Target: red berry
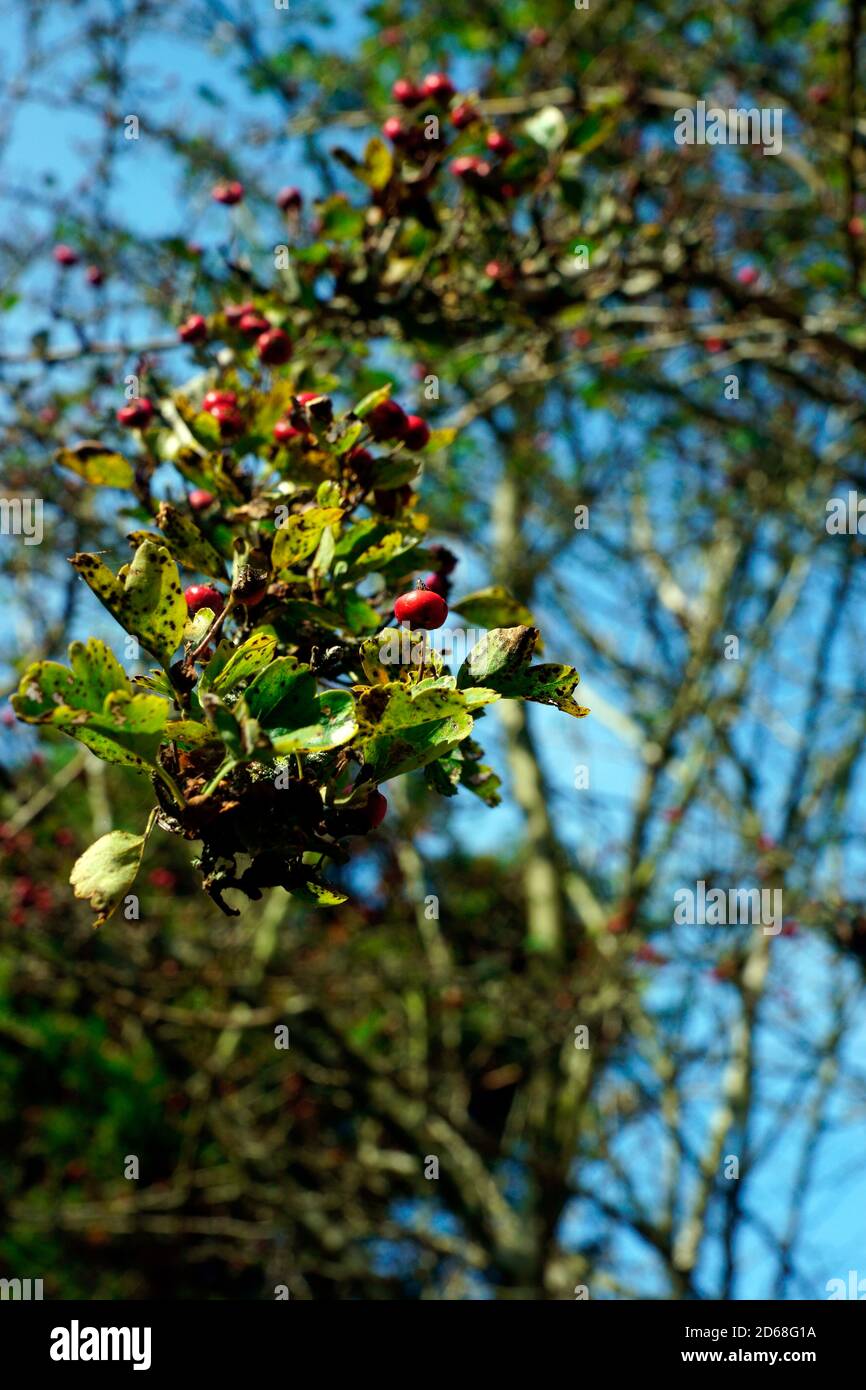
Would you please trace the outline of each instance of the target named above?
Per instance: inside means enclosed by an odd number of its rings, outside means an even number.
[[[739,283],[747,287],[755,285],[759,278],[759,272],[754,266],[749,265],[739,268],[736,277]]]
[[[544,47],[548,42],[550,37],[547,31],[539,26],[533,26],[527,33],[526,38],[528,44],[532,47]]]
[[[489,164],[475,155],[459,156],[451,162],[450,168],[455,177],[463,179],[483,179],[490,175],[491,169]]]
[[[286,419],[280,419],[275,424],[273,430],[273,436],[276,442],[282,445],[288,444],[294,440],[303,437],[303,432],[295,427]]]
[[[712,354],[718,353],[724,350],[725,345],[723,340],[716,338],[709,338],[705,340],[705,346],[708,352]]]
[[[406,133],[403,127],[402,123],[398,117],[389,117],[384,123],[382,127],[382,131],[386,138],[395,144],[401,143],[406,137]]]
[[[117,411],[117,420],[124,428],[146,428],[150,423],[154,414],[154,408],[149,398],[142,397],[131,402]]]
[[[454,107],[451,113],[451,120],[453,125],[459,130],[463,129],[479,118],[478,111],[469,103],[463,102]]]
[[[230,324],[236,325],[244,315],[255,312],[255,305],[251,302],[245,302],[240,304],[229,304],[224,307],[224,313],[225,317]]]
[[[806,94],[809,104],[822,105],[829,101],[833,94],[833,88],[828,84],[817,84],[808,88]]]
[[[298,393],[295,398],[300,405],[307,405],[312,401],[325,398],[321,392],[309,390]]]
[[[230,441],[238,439],[245,432],[245,422],[242,415],[231,407],[216,407],[211,413],[211,417],[218,423],[220,439]]]
[[[419,587],[399,597],[394,604],[394,613],[398,622],[408,622],[410,627],[431,630],[441,627],[448,615],[448,606],[440,595],[429,589]]]
[[[180,326],[178,330],[178,336],[184,343],[202,343],[207,339],[208,333],[207,321],[202,314],[192,314]]]
[[[416,85],[407,79],[402,78],[396,80],[392,87],[392,96],[395,101],[408,108],[418,105],[423,99],[424,95]]]
[[[58,244],[53,249],[52,255],[56,263],[64,268],[73,266],[77,264],[79,260],[79,254],[66,244]]]
[[[370,795],[366,804],[366,812],[370,826],[373,830],[380,825],[386,815],[388,808],[387,800],[378,790],[374,790]]]
[[[212,198],[221,204],[231,206],[240,203],[243,199],[245,190],[243,184],[237,180],[217,183],[212,190]]]
[[[485,264],[484,272],[491,280],[499,280],[504,278],[506,274],[506,268],[501,261],[493,260]]]
[[[284,211],[293,210],[298,210],[302,207],[303,199],[302,194],[298,188],[294,186],[286,186],[278,192],[276,200],[277,206]]]
[[[455,88],[449,76],[441,72],[428,74],[422,81],[421,90],[422,96],[439,101],[448,101],[455,93]]]
[[[572,335],[572,341],[575,346],[582,349],[588,346],[592,340],[592,335],[590,331],[584,328],[576,328]]]
[[[859,237],[863,235],[866,230],[866,223],[862,217],[858,216],[853,216],[848,223],[848,232],[853,237]]]
[[[486,140],[487,148],[492,152],[505,157],[513,153],[515,148],[513,142],[502,132],[498,130],[493,130],[489,132]]]
[[[407,426],[407,417],[401,407],[394,400],[386,399],[376,406],[365,419],[375,440],[397,439],[402,438]]]
[[[423,449],[429,441],[431,432],[428,424],[420,416],[408,414],[402,436],[403,441],[410,450],[417,451]]]
[[[246,336],[257,337],[268,330],[270,326],[269,321],[257,312],[253,311],[245,314],[240,318],[236,326],[238,330]]]
[[[207,412],[211,412],[216,406],[227,405],[236,406],[238,399],[237,395],[234,391],[228,390],[211,390],[204,396],[202,404],[202,409]]]
[[[99,266],[91,265],[86,268],[85,276],[88,283],[95,287],[101,286],[104,281],[104,272]]]
[[[245,424],[243,417],[237,407],[227,403],[221,403],[213,406],[209,412],[212,418],[218,422],[221,439],[237,438],[244,432]]]
[[[425,576],[423,582],[427,589],[445,599],[448,597],[449,583],[445,576],[439,573],[432,573]]]
[[[189,495],[189,504],[192,510],[197,511],[203,511],[213,504],[215,498],[213,494],[206,490],[202,489],[193,489]]]
[[[212,610],[216,617],[222,612],[224,605],[223,596],[213,586],[202,584],[194,584],[187,587],[184,593],[188,614],[191,618],[201,609],[206,607]]]
[[[265,332],[257,339],[256,348],[260,360],[267,365],[282,365],[290,359],[292,351],[291,341],[286,333],[282,329],[272,328]]]

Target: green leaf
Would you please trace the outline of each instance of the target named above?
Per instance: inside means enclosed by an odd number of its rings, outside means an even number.
[[[76,897],[89,900],[93,909],[97,914],[94,926],[100,927],[112,916],[132,886],[140,867],[147,836],[116,830],[103,836],[89,847],[73,866],[69,880]]]
[[[128,632],[139,637],[143,645],[159,659],[164,666],[168,666],[181,641],[187,618],[187,610],[176,565],[167,548],[146,540],[137,549],[131,563],[122,567],[116,578],[96,555],[77,554],[69,561],[104,605]]]
[[[199,685],[200,691],[210,691],[222,697],[242,682],[254,676],[272,661],[276,647],[276,637],[261,628],[234,650],[226,643],[221,643],[201,674]]]
[[[157,525],[165,537],[168,547],[181,564],[190,569],[218,580],[225,579],[226,567],[221,556],[201,532],[192,518],[169,503],[163,502],[159,507],[156,518]]]
[[[356,240],[361,236],[364,226],[364,215],[362,211],[353,207],[343,196],[333,195],[317,205],[320,228],[320,235],[324,238],[340,242]]]
[[[482,589],[450,602],[450,608],[460,613],[470,624],[488,628],[510,627],[517,625],[534,626],[534,619],[529,610],[503,587],[498,585]]]
[[[74,643],[69,648],[71,670],[52,662],[36,662],[24,674],[12,704],[19,718],[31,723],[50,724],[84,744],[106,761],[149,771],[156,767],[156,754],[169,713],[169,704],[158,695],[136,694],[116,660],[104,643],[91,638],[86,644]]]
[[[586,716],[590,710],[577,704],[571,695],[579,680],[579,675],[573,667],[551,664],[530,665],[538,633],[534,627],[518,626],[491,629],[469,653],[458,674],[457,683],[461,690],[478,685],[491,688],[507,698],[519,698],[552,705],[576,717]]]
[[[353,697],[349,691],[328,691],[317,693],[316,680],[309,667],[299,663],[292,655],[278,658],[256,676],[244,693],[242,707],[268,734],[275,752],[282,755],[292,752],[328,750],[348,742],[357,732]]]
[[[380,781],[423,766],[446,753],[471,732],[474,723],[462,692],[434,682],[426,682],[420,692],[398,681],[367,688],[358,695],[356,708],[364,749],[365,773]]]
[[[389,382],[384,385],[368,393],[353,409],[352,414],[362,420],[377,406],[391,397],[393,385]]]
[[[134,469],[124,456],[96,441],[87,440],[67,449],[60,449],[54,457],[58,463],[94,485],[130,490],[134,482]]]
[[[294,884],[291,889],[291,897],[319,906],[335,906],[348,901],[347,895],[337,890],[309,879],[303,884]]]
[[[324,531],[341,520],[344,514],[343,509],[338,507],[314,507],[303,513],[289,515],[284,523],[277,529],[272,550],[272,564],[276,574],[285,573],[313,554],[318,548]]]

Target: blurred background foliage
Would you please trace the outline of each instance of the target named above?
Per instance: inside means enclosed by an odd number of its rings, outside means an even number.
[[[199,896],[184,849],[159,836],[144,859],[140,918],[93,934],[66,881],[74,856],[108,827],[139,828],[141,784],[3,720],[0,1006],[1,1274],[45,1278],[46,1297],[237,1298],[423,1298],[720,1297],[821,1298],[863,1251],[863,743],[866,684],[861,537],[827,533],[826,502],[864,485],[864,138],[860,4],[642,5],[388,3],[347,9],[239,0],[5,5],[1,106],[3,493],[45,499],[45,543],[0,537],[4,689],[24,663],[90,631],[118,641],[65,562],[78,549],[124,555],[127,520],[50,462],[72,437],[109,438],[128,372],[177,386],[202,366],[175,338],[180,319],[273,283],[273,246],[287,240],[298,264],[319,266],[311,363],[360,394],[390,376],[404,402],[460,435],[426,467],[420,494],[434,534],[460,554],[460,588],[503,581],[539,616],[550,660],[575,661],[592,717],[571,728],[556,711],[509,708],[484,723],[487,754],[507,783],[497,811],[446,802],[411,777],[352,877],[347,905],[318,915],[275,893],[230,923]],[[371,197],[347,167],[395,109],[390,83],[443,67],[484,119],[456,136],[456,153],[482,153],[493,123],[518,141],[514,201],[479,201],[443,172],[432,194],[441,226],[426,227],[417,205],[364,217]],[[784,889],[782,933],[672,926],[675,890],[706,883]],[[784,111],[784,150],[675,145],[673,112],[698,100]],[[214,179],[242,177],[248,197],[231,215],[210,201]],[[304,192],[304,213],[288,223],[273,202],[285,183]],[[527,120],[555,111],[549,148],[526,134]],[[81,253],[74,274],[51,263],[57,241]],[[139,1158],[141,1178],[124,1178],[126,1155]]]

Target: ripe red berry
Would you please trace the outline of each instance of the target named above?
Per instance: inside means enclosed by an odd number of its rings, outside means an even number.
[[[402,436],[403,441],[410,450],[417,451],[423,449],[429,441],[431,432],[428,424],[420,416],[408,414]]]
[[[506,268],[501,261],[493,260],[484,265],[484,273],[491,279],[495,281],[505,278]]]
[[[859,237],[863,235],[866,230],[866,222],[861,216],[853,216],[848,223],[848,232],[853,237]]]
[[[584,328],[576,328],[572,335],[572,341],[576,347],[583,348],[588,347],[592,340],[592,335],[590,331]]]
[[[117,410],[117,419],[119,424],[126,428],[146,428],[153,418],[154,408],[149,398],[142,397]]]
[[[256,337],[270,329],[270,324],[259,312],[253,311],[242,316],[236,326],[238,331],[249,337]]]
[[[57,264],[65,268],[73,266],[77,264],[79,260],[79,254],[66,244],[59,244],[54,247],[52,252],[53,258]]]
[[[87,282],[92,286],[97,287],[103,284],[105,276],[103,271],[99,266],[91,265],[86,268],[85,275]]]
[[[231,206],[240,203],[243,199],[245,190],[243,184],[237,180],[217,183],[212,190],[212,198],[221,204]]]
[[[401,78],[395,81],[392,87],[392,96],[394,100],[405,107],[410,108],[419,104],[423,99],[424,95],[416,85],[407,79]]]
[[[705,346],[707,351],[712,354],[718,353],[724,350],[725,345],[722,339],[714,338],[709,338],[705,340]]]
[[[455,88],[449,76],[441,72],[428,74],[422,81],[421,90],[422,96],[441,102],[450,100],[455,94]]]
[[[217,617],[224,607],[224,598],[213,586],[202,584],[194,584],[187,587],[184,594],[189,617],[193,617],[202,608],[210,608]]]
[[[388,804],[386,798],[378,790],[374,790],[370,795],[366,804],[367,817],[371,828],[375,829],[381,824],[388,810]]]
[[[238,399],[236,392],[229,390],[223,390],[215,389],[207,392],[203,399],[202,405],[202,409],[207,412],[211,412],[216,406],[227,405],[236,406]]]
[[[277,443],[284,445],[303,437],[303,431],[295,427],[286,419],[280,419],[275,424],[273,430],[273,437]]]
[[[548,42],[550,37],[548,32],[544,29],[538,26],[534,26],[527,32],[526,39],[528,44],[532,47],[544,47]]]
[[[239,437],[245,431],[245,423],[242,415],[236,406],[228,403],[218,403],[211,408],[209,412],[212,418],[218,422],[221,439],[230,439]]]
[[[458,130],[462,130],[471,124],[479,118],[479,114],[475,108],[469,102],[463,102],[454,107],[451,113],[451,119],[452,123]]]
[[[833,88],[828,84],[816,84],[807,89],[806,96],[809,103],[815,105],[822,105],[829,101],[833,94]]]
[[[748,265],[739,269],[736,277],[739,283],[746,287],[750,287],[756,284],[759,278],[759,272],[754,266]]]
[[[440,595],[425,587],[419,587],[399,597],[394,604],[394,613],[398,622],[408,622],[411,628],[430,630],[441,627],[448,616],[448,606]]]
[[[229,304],[224,307],[224,314],[227,321],[232,325],[237,325],[240,320],[244,315],[255,312],[255,305],[251,302],[246,302],[239,304]]]
[[[204,316],[200,314],[192,314],[180,326],[178,330],[178,336],[183,342],[196,344],[204,342],[207,338],[208,334],[207,322]]]
[[[451,161],[450,168],[455,177],[463,179],[483,179],[490,175],[491,169],[489,164],[476,155],[464,155]]]
[[[189,504],[192,510],[197,511],[202,511],[209,507],[215,500],[214,495],[208,491],[203,489],[193,489],[189,495]]]
[[[493,130],[488,133],[486,141],[487,147],[490,151],[500,156],[505,157],[513,153],[515,148],[513,142],[502,132],[498,130]]]
[[[312,401],[324,398],[322,392],[309,390],[298,393],[295,398],[300,405],[307,405]]]
[[[395,116],[387,118],[382,127],[382,131],[386,138],[396,145],[402,142],[406,139],[406,132],[399,118]]]
[[[401,407],[394,400],[388,399],[383,401],[374,408],[366,418],[367,423],[375,440],[382,440],[402,438],[407,426],[407,417]]]
[[[449,583],[444,574],[436,573],[432,573],[425,576],[423,582],[427,590],[437,594],[444,599],[448,598]]]
[[[265,332],[257,339],[256,348],[260,360],[267,365],[282,365],[290,359],[292,351],[291,341],[286,333],[282,329],[272,328]]]
[[[299,189],[294,186],[286,186],[279,191],[276,199],[277,205],[281,210],[288,211],[290,210],[295,211],[300,209],[303,202],[303,198]]]

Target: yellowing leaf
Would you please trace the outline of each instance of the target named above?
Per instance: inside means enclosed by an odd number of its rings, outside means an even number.
[[[87,440],[69,448],[60,449],[55,456],[58,463],[94,485],[128,489],[132,487],[134,480],[134,469],[124,456],[97,441]]]

